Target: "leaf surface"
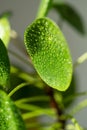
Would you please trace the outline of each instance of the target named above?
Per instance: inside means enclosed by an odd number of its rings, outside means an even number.
[[[28,26],[25,32],[24,40],[25,42],[26,48],[28,52],[31,57],[33,63],[38,73],[45,83],[46,83],[51,87],[61,91],[65,91],[69,86],[71,81],[72,73],[72,62],[68,46],[64,37],[62,33],[59,28],[54,22],[47,18],[41,18],[36,20],[29,26]]]
[[[4,87],[5,87],[9,86],[10,78],[10,64],[9,59],[6,48],[2,40],[0,38],[0,85]]]
[[[25,130],[25,126],[23,121],[21,117],[21,115],[18,109],[13,102],[4,91],[0,90],[0,130]]]

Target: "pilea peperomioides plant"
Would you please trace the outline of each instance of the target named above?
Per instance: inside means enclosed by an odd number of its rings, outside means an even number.
[[[68,45],[67,41],[62,32],[60,27],[50,18],[48,18],[48,14],[51,9],[53,9],[59,13],[61,20],[65,20],[76,29],[81,33],[84,34],[84,29],[82,21],[80,17],[76,11],[70,6],[62,1],[56,2],[53,0],[41,0],[41,3],[39,7],[36,19],[31,24],[26,27],[24,34],[24,42],[26,50],[28,54],[29,62],[22,57],[13,52],[8,46],[10,38],[14,38],[17,42],[17,32],[12,30],[10,26],[9,19],[8,21],[9,12],[3,13],[0,17],[0,130],[37,130],[35,129],[42,130],[84,130],[79,124],[75,118],[74,119],[74,115],[78,111],[87,106],[87,100],[80,103],[74,108],[69,112],[66,111],[70,104],[74,101],[75,97],[81,95],[85,95],[85,93],[81,93],[77,94],[75,89],[75,77],[73,73],[74,71],[74,67],[72,63],[72,59]],[[31,65],[32,68],[36,68],[34,69],[37,70],[31,73],[25,71],[24,69],[11,63],[9,57],[8,52],[12,54],[18,58],[24,63]],[[42,123],[41,120],[38,121],[37,117],[40,117],[42,115],[49,117],[49,123],[47,120],[46,123]],[[77,61],[75,65],[82,63],[87,57],[87,53],[83,54]],[[67,123],[68,119],[72,122]],[[72,12],[73,15],[70,15],[69,12]],[[15,32],[16,36],[12,36]],[[10,33],[14,32],[13,34]]]

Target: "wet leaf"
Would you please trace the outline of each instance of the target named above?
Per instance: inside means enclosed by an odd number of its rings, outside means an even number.
[[[46,83],[51,87],[61,91],[65,91],[68,88],[71,81],[72,73],[72,62],[68,46],[64,37],[62,33],[59,28],[54,22],[47,18],[41,18],[36,20],[29,26],[28,26],[25,32],[25,36],[24,39],[26,47],[26,48],[28,52],[31,57],[33,63],[38,73],[45,83]]]

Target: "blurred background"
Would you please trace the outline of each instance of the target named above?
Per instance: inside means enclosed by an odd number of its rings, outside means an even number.
[[[28,24],[31,24],[34,19],[35,19],[38,8],[40,1],[41,0],[14,0],[16,1],[8,0],[0,0],[0,13],[1,13],[7,10],[11,10],[13,13],[13,15],[10,20],[12,29],[16,30],[18,33],[21,39],[23,40],[25,28],[26,28]],[[73,64],[77,59],[77,58],[83,54],[83,53],[87,52],[87,33],[85,33],[85,35],[82,35],[79,33],[72,27],[66,22],[63,22],[62,25],[62,30],[68,42],[71,52],[71,53],[73,60]],[[78,92],[87,91],[87,61],[85,62],[75,69],[76,76],[78,87],[77,85],[77,90]],[[81,16],[84,23],[85,31],[87,32],[87,0],[65,0],[65,2],[69,3],[80,15]],[[81,123],[80,124],[86,127],[87,127],[87,108],[85,108],[76,115],[77,120]],[[51,18],[58,23],[58,14],[53,10],[49,13],[49,17]],[[80,99],[81,100],[82,100],[87,97],[82,98],[81,96],[81,98],[76,100],[74,104],[74,105],[78,103]],[[16,50],[17,52],[17,47]]]

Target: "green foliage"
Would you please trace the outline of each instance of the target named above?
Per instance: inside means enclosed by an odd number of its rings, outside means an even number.
[[[25,130],[25,128],[26,130],[25,125],[21,117],[21,114],[18,109],[13,102],[4,91],[0,90],[0,130]]]
[[[4,44],[0,38],[0,85],[4,87],[9,87],[10,77],[10,65],[8,56],[6,48]]]
[[[72,73],[72,63],[70,53],[68,47],[68,46],[62,33],[55,23],[49,19],[47,18],[41,18],[36,20],[29,26],[28,26],[25,32],[25,43],[27,50],[30,55],[34,65],[37,71],[41,77],[47,84],[53,88],[58,89],[56,90],[64,91],[68,88],[71,81]]]
[[[70,50],[68,46],[64,36],[61,30],[54,21],[47,17],[51,9],[55,9],[60,16],[58,20],[67,21],[71,25],[79,32],[83,35],[85,33],[84,24],[80,15],[72,6],[62,0],[41,0],[36,19],[28,26],[24,34],[24,40],[27,52],[28,52],[27,58],[29,58],[29,61],[21,56],[10,50],[8,46],[10,37],[15,39],[13,41],[17,43],[16,46],[21,40],[18,36],[17,32],[10,28],[9,20],[7,19],[13,14],[9,11],[4,12],[0,16],[0,130],[25,130],[26,128],[30,130],[85,130],[78,122],[74,116],[81,110],[87,106],[87,100],[84,100],[73,107],[69,108],[72,102],[76,101],[76,97],[86,96],[87,92],[83,92],[77,93],[77,84],[76,75],[74,75],[75,67],[87,60],[87,52],[80,56],[74,64],[74,67],[72,64],[72,58],[70,54]],[[9,62],[8,52],[13,55],[17,58],[20,59],[23,64],[26,63],[30,67],[37,71],[29,72],[25,70],[27,69],[22,67],[22,64],[14,66],[13,64]],[[43,115],[48,118],[43,121],[37,119]],[[22,52],[25,53],[25,51]]]

